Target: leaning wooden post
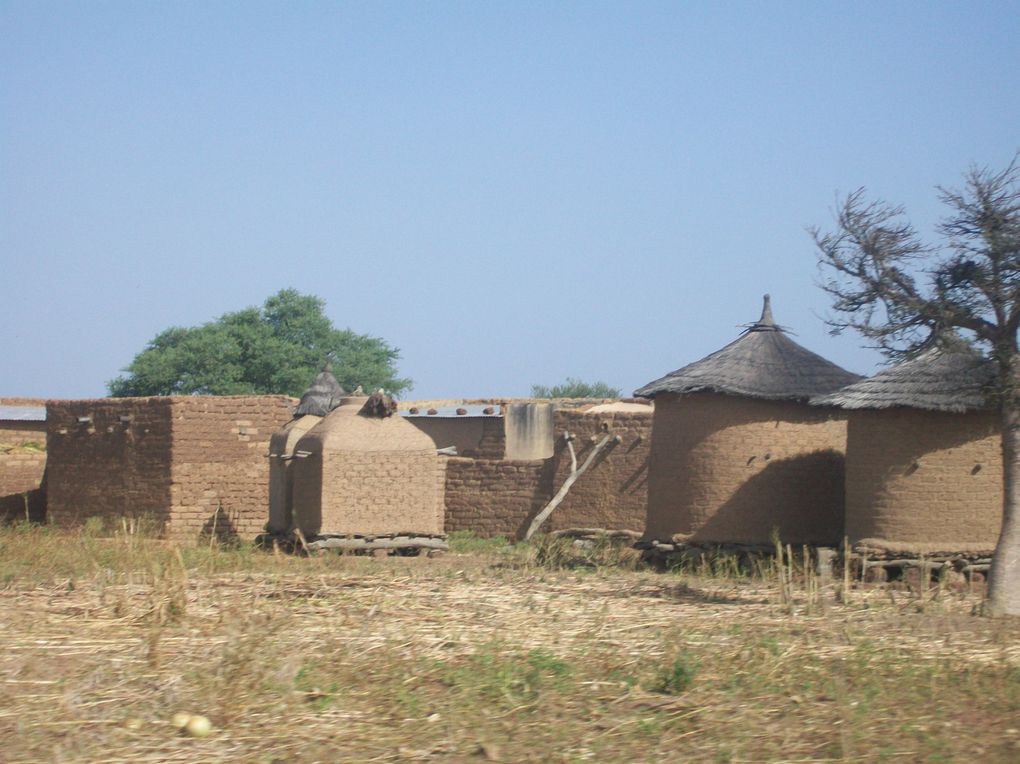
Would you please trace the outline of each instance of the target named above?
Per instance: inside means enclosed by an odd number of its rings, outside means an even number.
[[[573,436],[568,433],[564,433],[571,459],[571,472],[559,490],[549,503],[535,516],[523,539],[528,540],[534,535],[565,497],[574,483],[591,465],[599,453],[611,442],[618,443],[622,440],[620,436],[608,434],[595,446],[582,465],[578,469],[575,451],[572,444]]]

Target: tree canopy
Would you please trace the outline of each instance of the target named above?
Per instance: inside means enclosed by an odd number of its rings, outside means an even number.
[[[990,613],[1020,615],[1020,387],[1017,383],[1020,355],[1017,336],[1020,325],[1020,167],[1016,159],[1002,171],[972,167],[961,190],[939,188],[939,196],[950,212],[937,228],[942,240],[936,246],[925,241],[903,217],[903,207],[867,200],[863,188],[840,201],[836,214],[837,231],[829,233],[811,229],[827,277],[822,287],[831,295],[835,313],[830,322],[836,332],[849,328],[857,331],[891,356],[908,356],[933,343],[961,342],[989,357],[996,370],[996,383],[989,402],[999,409],[1002,437],[1004,494],[1003,523],[989,579],[988,609]]]
[[[411,388],[411,380],[397,377],[395,365],[400,352],[378,338],[335,328],[323,311],[325,303],[319,298],[286,288],[268,298],[261,308],[248,307],[193,328],[172,327],[155,336],[124,370],[128,373],[107,383],[111,397],[202,394],[213,395],[255,394],[285,394],[297,397],[307,388],[325,361],[330,358],[337,381],[350,392],[360,385],[367,391],[383,388],[394,395]]]
[[[622,390],[610,386],[606,383],[601,381],[590,383],[574,378],[568,377],[565,383],[550,387],[542,385],[532,385],[532,397],[537,398],[619,398]]]

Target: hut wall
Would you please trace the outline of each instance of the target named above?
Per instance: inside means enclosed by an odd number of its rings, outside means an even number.
[[[295,401],[287,396],[213,396],[191,397],[172,397],[172,452],[170,502],[170,534],[180,537],[193,537],[216,526],[218,532],[251,539],[264,529],[269,498],[269,469],[267,457],[271,435],[291,418]]]
[[[571,460],[562,435],[567,431],[576,437],[573,442],[579,466],[584,460],[604,434],[603,425],[607,426],[609,434],[620,435],[622,442],[608,447],[575,483],[563,501],[551,515],[544,529],[589,528],[644,530],[647,509],[648,469],[650,456],[653,413],[649,406],[647,412],[609,412],[594,414],[565,409],[557,410],[555,416],[555,445],[553,491],[563,484],[570,473]]]
[[[126,399],[52,400],[47,402],[47,516],[51,523],[66,526],[78,525],[90,516],[117,521],[123,517],[149,516],[160,524],[167,522],[170,507],[171,417],[171,398],[130,398]],[[78,422],[79,417],[91,417],[89,422]]]
[[[358,412],[365,400],[353,398],[333,411],[300,439],[296,451],[308,451],[311,455],[294,461],[294,521],[306,536],[322,534],[348,534],[443,533],[442,493],[444,464],[430,438],[399,416],[381,419],[360,416]]]
[[[192,538],[215,523],[219,531],[251,538],[263,528],[268,497],[268,443],[270,434],[291,417],[292,399],[281,396],[219,396],[215,397],[164,397],[109,399],[48,402],[47,465],[48,519],[57,525],[76,525],[93,516],[115,521],[123,517],[150,517],[172,535]],[[79,424],[78,418],[88,416],[91,421]]]
[[[791,402],[768,401],[702,393],[687,396],[661,395],[656,397],[649,471],[649,488],[646,537],[666,540],[677,534],[694,542],[767,544],[775,527],[784,542],[834,544],[842,538],[844,522],[844,458],[846,439],[845,417],[832,411]]]
[[[849,411],[846,471],[846,529],[851,542],[898,552],[957,552],[993,550],[1002,522],[1002,456],[996,415],[985,411],[958,414],[906,409]]]
[[[445,487],[445,526],[447,531],[471,531],[482,537],[502,536],[513,539],[521,537],[531,520],[552,497],[552,462],[548,460],[536,460],[476,459],[455,457],[447,459]]]

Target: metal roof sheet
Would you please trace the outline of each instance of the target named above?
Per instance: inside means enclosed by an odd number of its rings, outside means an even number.
[[[0,420],[15,421],[46,421],[46,410],[45,406],[38,407],[20,406],[0,406]]]

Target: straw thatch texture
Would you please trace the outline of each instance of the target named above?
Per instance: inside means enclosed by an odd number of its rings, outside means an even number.
[[[323,417],[338,406],[347,393],[338,382],[332,372],[331,364],[327,362],[310,387],[306,390],[294,412],[295,417],[306,415],[311,415]]]
[[[847,409],[883,409],[902,407],[956,413],[989,408],[989,389],[994,379],[994,367],[988,360],[974,353],[966,352],[949,352],[933,347],[911,360],[906,361],[828,395],[816,397],[810,401],[814,405],[836,406]]]
[[[769,298],[766,294],[761,319],[749,326],[739,338],[717,352],[654,381],[635,391],[636,396],[651,398],[663,393],[684,394],[703,392],[719,393],[768,400],[803,400],[835,391],[861,378],[797,344],[786,335],[785,330],[773,321]]]

